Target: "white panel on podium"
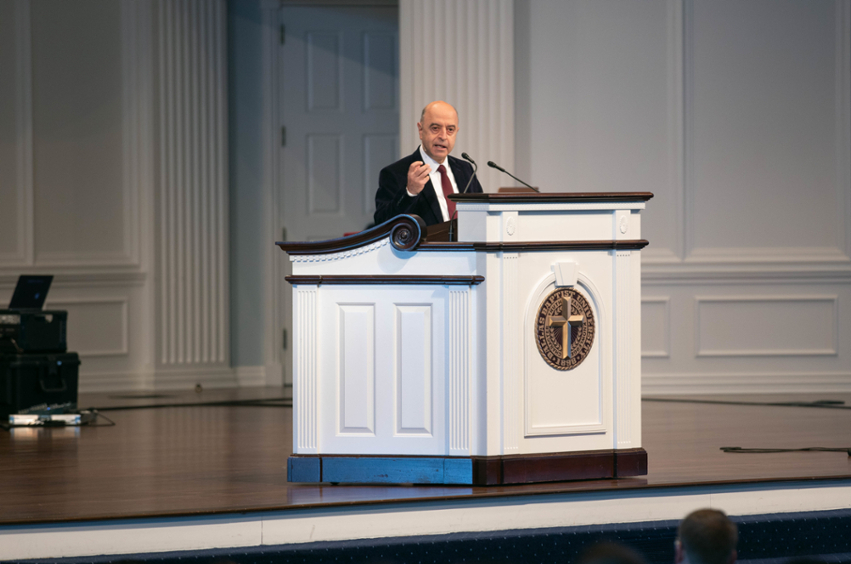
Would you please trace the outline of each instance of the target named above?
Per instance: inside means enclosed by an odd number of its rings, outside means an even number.
[[[445,324],[448,293],[444,287],[418,287],[413,285],[335,284],[317,284],[318,332],[318,396],[315,400],[318,417],[317,440],[320,452],[333,452],[339,454],[399,454],[446,455],[445,413],[444,396],[446,387]]]
[[[394,411],[396,415],[395,434],[418,434],[431,436],[433,403],[432,398],[432,389],[434,385],[434,378],[432,330],[432,304],[416,304],[402,305],[396,304],[396,325],[394,333],[394,347],[396,354],[394,365],[394,384],[396,392]]]
[[[338,304],[339,312],[338,329],[339,333],[338,342],[337,366],[339,377],[339,412],[340,418],[338,434],[362,434],[375,435],[375,400],[376,378],[375,355],[375,304]]]

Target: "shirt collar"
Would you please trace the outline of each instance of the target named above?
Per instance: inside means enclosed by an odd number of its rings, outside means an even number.
[[[448,156],[443,163],[439,163],[432,158],[426,153],[421,144],[419,147],[419,151],[422,157],[424,163],[430,166],[432,172],[435,172],[441,164],[448,168]]]

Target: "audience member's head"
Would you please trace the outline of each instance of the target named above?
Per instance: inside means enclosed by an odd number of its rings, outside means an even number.
[[[602,542],[593,545],[585,549],[578,557],[576,564],[646,564],[645,560],[639,553],[628,547],[617,543],[609,542]]]
[[[678,530],[678,537],[675,544],[675,564],[731,564],[735,563],[737,556],[736,548],[738,539],[737,527],[722,511],[710,509],[702,509],[690,513],[680,524]]]

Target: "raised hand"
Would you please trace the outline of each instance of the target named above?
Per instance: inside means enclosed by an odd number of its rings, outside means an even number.
[[[407,191],[411,194],[418,195],[422,190],[429,179],[430,167],[421,161],[416,161],[410,165],[407,176]]]

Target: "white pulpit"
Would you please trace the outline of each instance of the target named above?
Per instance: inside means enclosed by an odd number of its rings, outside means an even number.
[[[640,237],[640,213],[651,193],[610,193],[562,194],[502,193],[454,195],[459,215],[450,237],[431,234],[417,216],[401,216],[356,235],[323,242],[278,243],[292,260],[293,310],[294,452],[288,463],[288,480],[298,482],[429,483],[482,485],[646,475],[647,455],[641,445],[640,251],[648,243]]]

